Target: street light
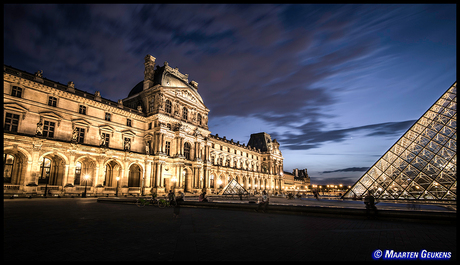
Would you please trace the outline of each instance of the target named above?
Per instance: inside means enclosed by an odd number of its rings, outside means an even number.
[[[85,190],[82,196],[84,198],[86,198],[87,188],[87,184],[89,177],[89,175],[85,175],[84,177],[85,181]]]
[[[117,182],[116,191],[116,197],[118,197],[118,189],[120,177],[116,177]]]

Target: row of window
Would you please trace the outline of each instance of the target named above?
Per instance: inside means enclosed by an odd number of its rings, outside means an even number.
[[[241,151],[242,156],[245,156],[249,158],[249,153],[245,153],[245,154]],[[231,151],[230,147],[227,147],[227,152],[229,152],[230,154],[230,149]],[[223,145],[220,145],[220,150],[223,151]],[[212,143],[212,148],[215,149],[215,145],[216,144]],[[237,154],[237,149],[234,149],[234,154]],[[251,154],[251,159],[254,159],[254,155]],[[258,160],[259,159],[256,155],[256,159]]]
[[[11,95],[15,97],[17,97],[21,98],[22,96],[23,90],[21,87],[13,86]],[[49,96],[48,99],[48,106],[56,107],[58,99],[57,98],[53,96]],[[172,112],[172,104],[170,100],[166,100],[165,107],[165,111],[169,114],[173,113]],[[79,114],[86,115],[87,113],[87,107],[84,105],[80,105],[79,108]],[[187,120],[188,120],[188,109],[185,107],[183,107],[182,115],[182,119]],[[111,121],[111,113],[106,112],[105,115],[104,119],[107,121]],[[197,123],[202,126],[202,115],[198,113],[197,118]],[[127,121],[126,125],[130,127],[132,127],[132,123],[131,119],[127,119]],[[150,111],[153,111],[153,105],[151,101]],[[151,124],[149,124],[149,129],[151,129]]]
[[[12,96],[21,98],[22,96],[23,90],[21,87],[13,86],[11,94]],[[48,99],[48,106],[56,107],[58,99],[57,98],[53,96],[49,96]],[[79,105],[79,114],[87,115],[87,107],[84,105]],[[111,113],[107,113],[109,112],[105,113],[105,120],[107,121],[111,121]],[[127,119],[127,126],[132,127],[132,123],[131,119]]]
[[[172,114],[172,103],[170,100],[166,100],[165,105],[165,112],[169,114]],[[188,109],[185,107],[183,107],[182,110],[182,119],[187,120],[188,120]],[[198,113],[197,116],[197,123],[200,125],[202,125],[202,117],[200,113]],[[153,108],[151,103],[151,110],[151,112]]]
[[[82,105],[80,105],[79,108],[79,114],[87,115],[86,114],[86,110],[87,110],[86,106]],[[104,119],[107,121],[111,121],[112,115],[111,113],[106,112],[105,115]],[[132,127],[132,121],[131,119],[127,119],[126,126]],[[49,105],[51,106],[50,103]],[[52,98],[51,96],[50,98]]]

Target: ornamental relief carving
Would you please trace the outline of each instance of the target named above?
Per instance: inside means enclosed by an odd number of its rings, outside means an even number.
[[[176,100],[176,102],[174,104],[174,116],[179,117],[180,117],[180,108],[181,110],[179,102]]]
[[[197,100],[189,91],[185,90],[176,90],[175,92],[176,96],[179,96],[195,103],[197,102]]]
[[[156,101],[156,106],[157,106],[159,110],[164,110],[164,99],[165,101],[163,93],[159,92],[157,97],[155,97]]]

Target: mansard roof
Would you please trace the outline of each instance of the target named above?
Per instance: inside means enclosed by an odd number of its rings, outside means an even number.
[[[265,152],[269,150],[268,145],[272,142],[271,139],[270,135],[264,132],[260,132],[262,133],[251,134],[250,139],[248,143],[248,146],[255,147],[256,149],[260,149],[263,152]]]

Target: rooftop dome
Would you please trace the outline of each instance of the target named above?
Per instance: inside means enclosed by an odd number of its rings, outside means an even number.
[[[132,88],[128,95],[128,97],[130,97],[143,91],[143,81],[140,81],[139,83]]]

